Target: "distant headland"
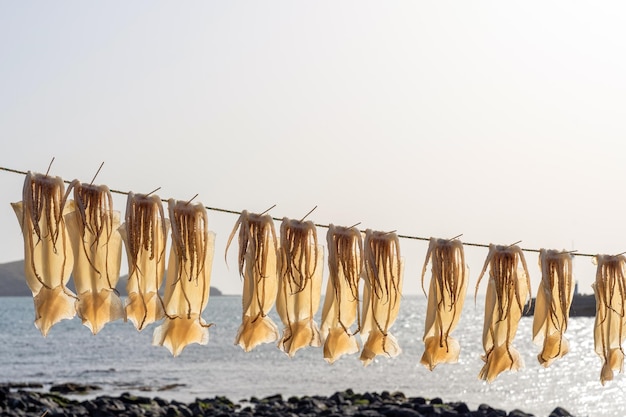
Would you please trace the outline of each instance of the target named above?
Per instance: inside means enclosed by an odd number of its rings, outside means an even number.
[[[26,283],[24,276],[24,261],[22,260],[0,264],[0,296],[32,296],[32,293]],[[126,286],[127,276],[123,275],[120,279],[116,288],[121,296],[126,296]],[[215,287],[210,287],[210,296],[218,296],[223,295],[221,291]],[[75,291],[72,280],[67,285],[70,290]]]

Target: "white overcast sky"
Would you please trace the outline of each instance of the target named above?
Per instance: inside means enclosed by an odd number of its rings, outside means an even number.
[[[351,225],[415,236],[449,238],[462,233],[465,242],[507,244],[522,240],[521,247],[577,250],[582,253],[618,253],[626,251],[625,198],[626,161],[626,6],[621,2],[540,1],[522,2],[480,1],[185,1],[68,1],[0,1],[0,167],[44,173],[54,156],[51,174],[88,183],[104,161],[96,182],[123,191],[148,192],[160,186],[160,197],[199,201],[209,207],[260,212],[275,204],[272,216],[300,218],[316,205],[309,219],[321,224]],[[0,171],[0,262],[15,261],[23,257],[21,233],[9,203],[21,200],[22,175]],[[237,216],[209,211],[210,228],[218,234],[212,283],[226,293],[239,293],[242,285],[236,270],[236,244],[229,253],[229,270],[224,261],[224,247]],[[407,294],[419,292],[419,277],[428,243],[402,239]],[[595,271],[589,257],[576,257],[574,272],[583,292],[590,293]],[[487,253],[486,248],[466,248],[472,289]],[[538,284],[537,253],[526,253],[535,293]],[[114,204],[123,212],[126,196],[116,195]],[[321,242],[327,229],[319,229]]]

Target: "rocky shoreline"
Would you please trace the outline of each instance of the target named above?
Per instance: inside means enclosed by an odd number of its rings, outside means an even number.
[[[407,397],[400,392],[392,393],[387,392],[358,394],[349,389],[329,396],[314,396],[292,397],[285,399],[279,394],[261,399],[255,397],[236,403],[225,397],[198,399],[190,403],[184,403],[173,400],[168,401],[158,397],[151,398],[123,393],[119,397],[103,396],[81,401],[68,398],[63,394],[89,393],[99,387],[74,384],[63,384],[51,387],[49,392],[37,391],[41,386],[29,384],[0,384],[0,416],[31,416],[35,417],[78,416],[88,416],[103,417],[112,416],[133,417],[137,416],[156,417],[160,416],[171,417],[211,416],[222,417],[318,417],[462,417],[527,417],[534,416],[520,410],[504,411],[483,404],[473,411],[463,402],[445,402],[439,398]],[[570,413],[559,407],[546,417],[569,417]]]

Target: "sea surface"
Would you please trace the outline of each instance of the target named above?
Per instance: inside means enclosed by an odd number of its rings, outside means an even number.
[[[255,396],[259,398],[279,393],[286,399],[293,395],[327,395],[350,388],[357,392],[403,391],[407,396],[439,397],[446,401],[464,401],[473,409],[482,403],[509,411],[517,408],[541,416],[546,416],[559,405],[578,416],[626,416],[626,376],[619,374],[603,387],[599,381],[601,361],[593,349],[593,318],[582,317],[572,318],[566,335],[570,342],[570,353],[546,369],[540,366],[536,359],[539,348],[531,343],[532,318],[523,317],[514,343],[524,359],[525,367],[518,372],[505,372],[490,384],[476,378],[483,364],[481,339],[484,305],[483,298],[466,300],[460,323],[453,334],[461,344],[460,363],[439,365],[432,373],[419,363],[424,347],[422,340],[427,299],[422,295],[403,297],[398,319],[392,329],[403,351],[397,358],[380,357],[365,368],[356,355],[343,357],[332,365],[324,361],[321,348],[306,348],[290,358],[273,344],[263,345],[247,353],[233,343],[241,318],[241,298],[237,296],[214,296],[202,316],[213,324],[208,345],[190,345],[176,358],[163,347],[150,345],[155,324],[138,333],[130,322],[117,321],[108,324],[95,336],[76,318],[56,324],[45,339],[33,324],[34,314],[32,299],[27,297],[0,297],[0,382],[20,382],[43,383],[46,390],[51,384],[70,382],[99,385],[102,389],[90,395],[118,395],[124,392],[189,402],[197,398],[225,396],[236,402]],[[281,323],[273,313],[276,324]]]

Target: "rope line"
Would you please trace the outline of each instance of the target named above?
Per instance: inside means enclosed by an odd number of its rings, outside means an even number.
[[[241,215],[241,211],[205,206],[206,209],[212,211],[230,214]],[[399,234],[398,233],[398,238],[411,240],[430,241],[430,238]],[[461,242],[465,246],[486,248],[490,248],[489,244],[465,242]],[[17,170],[0,166],[0,170],[23,175],[27,175],[26,171]],[[580,253],[572,251],[571,253],[573,256],[594,257],[597,255],[586,253]],[[109,189],[113,193],[127,196],[130,192],[113,189]],[[521,248],[522,251],[527,252],[539,253],[540,249],[526,248]],[[314,223],[315,226],[321,228],[329,228],[330,225]],[[282,218],[272,217],[273,220],[278,221],[282,221]],[[70,184],[72,181],[64,180],[65,184]],[[169,200],[161,198],[161,202],[166,202]]]

